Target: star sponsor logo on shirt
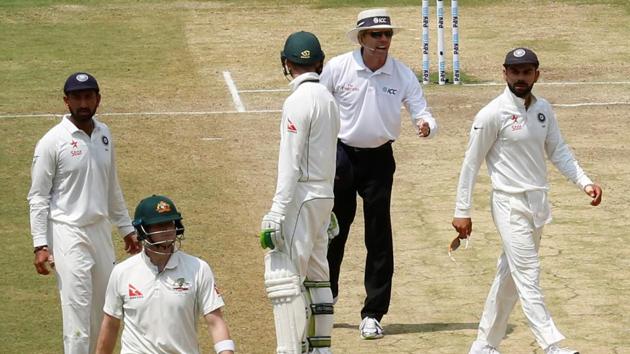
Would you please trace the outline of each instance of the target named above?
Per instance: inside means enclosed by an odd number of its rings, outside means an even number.
[[[297,128],[295,124],[289,119],[287,119],[288,123],[287,127],[287,131],[291,133],[297,133]]]
[[[519,122],[519,118],[521,118],[517,115],[512,115],[510,119],[512,120],[512,131],[517,131],[522,129],[523,127],[523,126],[522,122]]]
[[[130,283],[128,285],[128,295],[130,299],[138,299],[143,298],[143,294],[134,286]]]
[[[172,285],[172,289],[177,292],[186,292],[190,289],[191,285],[189,281],[188,283],[184,278],[177,278]]]
[[[78,141],[77,141],[73,139],[70,143],[71,147],[72,145],[71,156],[76,157],[81,155],[82,154],[82,150],[79,150],[78,147]]]

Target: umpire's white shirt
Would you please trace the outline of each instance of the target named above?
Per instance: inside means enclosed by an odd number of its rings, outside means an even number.
[[[297,198],[298,206],[302,201],[318,198],[333,198],[333,186],[336,164],[335,160],[337,135],[339,130],[339,110],[334,99],[328,90],[319,83],[319,76],[315,73],[311,72],[302,74],[291,81],[290,86],[293,92],[284,102],[280,128],[281,138],[279,153],[277,186],[271,210],[285,215],[289,204]]]
[[[113,140],[107,126],[93,118],[95,126],[91,136],[79,129],[69,120],[69,116],[65,114],[60,123],[47,132],[40,140],[35,149],[32,166],[32,182],[28,197],[30,212],[31,232],[35,246],[48,244],[48,219],[68,224],[72,226],[81,227],[109,219],[118,227],[120,234],[124,236],[133,231],[133,229],[117,178]]]
[[[494,190],[509,193],[528,193],[529,198],[539,199],[538,206],[543,209],[548,209],[546,194],[548,187],[545,152],[549,159],[563,175],[575,183],[582,189],[587,185],[592,183],[579,165],[567,144],[563,140],[555,115],[549,103],[545,99],[533,97],[529,109],[525,109],[524,100],[516,96],[506,87],[503,93],[492,101],[479,112],[475,118],[470,133],[470,139],[462,167],[457,191],[455,217],[470,217],[472,205],[472,192],[481,163],[485,159]],[[537,227],[550,220],[549,210],[540,210],[540,221],[535,223]]]
[[[420,83],[411,69],[389,55],[383,67],[374,72],[365,66],[361,54],[361,48],[333,58],[325,65],[321,77],[322,84],[326,86],[338,102],[341,116],[341,123],[339,138],[342,142],[350,146],[362,148],[372,148],[380,146],[399,137],[401,129],[401,105],[405,107],[410,114],[414,124],[420,119],[427,121],[431,129],[429,137],[433,137],[437,133],[438,127],[427,106]]]
[[[200,314],[204,316],[209,313],[224,306],[224,302],[216,287],[212,270],[206,262],[181,251],[174,253],[169,260],[164,270],[160,274],[144,251],[131,257],[114,267],[107,288],[104,313],[124,321],[124,326],[121,339],[121,354],[200,353],[196,328]]]

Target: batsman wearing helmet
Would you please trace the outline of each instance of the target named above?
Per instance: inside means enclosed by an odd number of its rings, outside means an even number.
[[[215,344],[216,353],[227,354],[234,353],[234,343],[230,338],[228,327],[222,316],[223,299],[217,288],[212,271],[207,262],[178,250],[184,235],[182,217],[171,200],[164,196],[154,195],[142,200],[136,208],[133,223],[145,251],[128,259],[114,267],[108,284],[104,308],[105,313],[98,342],[97,354],[113,353],[122,317],[124,322],[121,341],[122,353],[200,353],[196,332],[199,314],[203,316]]]
[[[318,40],[311,32],[295,32],[288,37],[280,57],[285,75],[293,79],[289,85],[293,93],[284,102],[280,128],[281,139],[279,153],[277,186],[271,209],[262,219],[261,246],[272,250],[265,255],[265,283],[267,294],[273,305],[277,342],[277,353],[295,354],[304,352],[321,353],[331,353],[331,335],[333,324],[333,300],[330,286],[327,256],[329,225],[336,225],[331,220],[336,154],[336,141],[339,128],[339,111],[335,100],[323,85],[319,84],[319,76],[323,66],[324,54]]]

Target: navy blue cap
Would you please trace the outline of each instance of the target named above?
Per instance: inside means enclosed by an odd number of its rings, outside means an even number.
[[[98,94],[99,90],[98,83],[94,77],[88,73],[84,72],[76,72],[69,76],[66,81],[64,87],[64,93],[83,90],[95,90]]]
[[[516,48],[507,53],[505,59],[503,66],[506,67],[511,65],[526,64],[532,64],[538,67],[539,63],[537,56],[533,51],[527,48],[519,47],[521,48]]]

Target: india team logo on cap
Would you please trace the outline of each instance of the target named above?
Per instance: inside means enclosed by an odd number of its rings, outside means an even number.
[[[520,48],[513,52],[514,57],[515,57],[519,58],[524,56],[526,53],[526,51],[524,49]]]
[[[88,80],[88,75],[84,74],[79,74],[76,76],[76,80],[80,82],[84,82]]]
[[[171,212],[171,208],[169,204],[164,201],[160,201],[157,205],[156,207],[156,211],[159,213]]]

